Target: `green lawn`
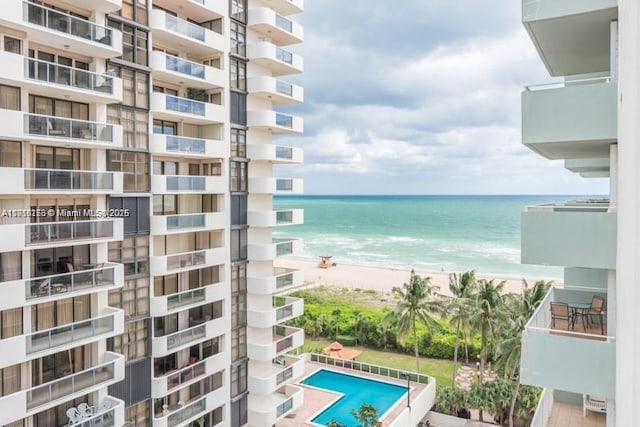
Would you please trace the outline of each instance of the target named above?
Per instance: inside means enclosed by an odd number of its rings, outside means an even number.
[[[415,357],[411,355],[388,351],[377,350],[364,347],[355,347],[362,351],[361,355],[357,357],[358,361],[415,372]],[[450,386],[453,366],[453,362],[449,360],[433,359],[420,357],[420,372],[435,377],[438,385]],[[328,346],[331,341],[319,339],[306,339],[303,349],[304,352],[315,351],[319,348]]]

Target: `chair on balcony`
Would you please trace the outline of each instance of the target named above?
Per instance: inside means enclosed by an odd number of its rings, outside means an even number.
[[[604,317],[606,314],[606,307],[604,298],[597,296],[593,296],[591,306],[585,313],[589,322],[593,324],[593,317],[596,316],[598,317],[601,328],[601,334],[604,335]]]
[[[556,320],[563,320],[567,322],[567,331],[573,326],[575,320],[571,312],[567,303],[551,302],[551,310],[552,324],[552,328],[556,329]]]

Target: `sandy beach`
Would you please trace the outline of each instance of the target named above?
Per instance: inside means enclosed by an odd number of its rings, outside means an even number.
[[[400,286],[409,280],[410,274],[409,270],[384,266],[378,266],[344,263],[339,260],[334,260],[337,266],[326,269],[317,268],[318,262],[310,259],[293,257],[285,257],[276,259],[275,266],[280,267],[304,270],[305,283],[316,285],[325,285],[351,288],[372,289],[389,293],[394,286]],[[489,275],[476,272],[476,278],[481,279],[495,279],[497,283],[502,280],[506,281],[505,293],[520,293],[522,289],[522,277],[499,275]],[[416,271],[422,277],[430,277],[433,284],[440,287],[440,293],[444,295],[450,295],[448,287],[450,272]],[[538,280],[553,280],[555,284],[560,284],[562,280],[557,278],[525,277],[530,286]]]

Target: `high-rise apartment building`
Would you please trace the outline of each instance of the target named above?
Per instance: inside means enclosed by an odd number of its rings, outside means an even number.
[[[522,0],[523,23],[550,75],[564,78],[561,83],[527,87],[522,96],[522,136],[524,144],[548,159],[562,159],[566,168],[585,177],[610,177],[610,191],[607,199],[586,199],[559,204],[530,207],[522,216],[522,263],[564,266],[564,286],[553,288],[527,326],[522,340],[521,378],[524,383],[547,388],[543,408],[559,402],[569,402],[583,407],[587,416],[592,411],[606,413],[606,426],[631,426],[639,424],[635,412],[640,395],[637,390],[639,371],[637,360],[638,333],[636,316],[639,298],[635,283],[640,272],[638,187],[639,137],[638,104],[638,66],[640,58],[638,30],[640,11],[636,0],[604,0],[584,1]],[[542,414],[537,425],[546,425],[547,419]]]
[[[303,282],[300,272],[275,269],[273,259],[299,250],[299,240],[272,238],[272,227],[303,222],[301,210],[273,210],[273,194],[302,192],[298,180],[272,177],[273,164],[303,162],[300,149],[273,145],[273,135],[302,132],[302,119],[272,110],[280,105],[303,102],[302,89],[279,78],[302,71],[302,58],[281,47],[302,42],[302,27],[285,16],[303,12],[303,0],[53,0],[47,1],[5,0],[0,13],[0,296],[0,424],[14,427],[83,425],[142,426],[270,426],[302,405],[301,390],[286,383],[302,373],[299,360],[285,354],[303,343],[303,331],[279,325],[303,313],[303,301],[274,295]]]

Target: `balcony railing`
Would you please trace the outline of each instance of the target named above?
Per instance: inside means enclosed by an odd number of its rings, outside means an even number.
[[[38,352],[72,343],[75,341],[92,337],[114,331],[114,314],[109,314],[97,318],[81,321],[57,327],[27,335],[27,354]]]
[[[198,251],[172,255],[167,256],[167,269],[171,270],[178,269],[183,267],[200,265],[205,264],[206,260],[206,253],[203,249],[202,251]]]
[[[169,135],[166,138],[166,150],[170,152],[197,153],[205,153],[205,140],[203,139],[185,137]]]
[[[167,421],[169,426],[175,426],[179,425],[183,423],[189,419],[206,410],[206,397],[204,397],[199,400],[195,402],[182,407],[174,413],[169,416]]]
[[[280,417],[293,408],[293,398],[289,398],[288,400],[278,406],[276,411],[277,417]]]
[[[293,284],[293,273],[287,273],[276,277],[276,288],[280,289],[281,288],[294,285]]]
[[[184,344],[186,344],[205,337],[206,335],[206,326],[202,324],[167,336],[167,349],[170,350]]]
[[[282,179],[278,178],[280,179],[276,179],[276,190],[279,191],[292,191],[293,189],[293,181],[294,180],[285,178]]]
[[[100,74],[81,69],[71,67],[32,58],[25,58],[25,77],[30,79],[43,81],[50,83],[99,92],[113,94],[114,86],[114,77],[107,74]]]
[[[205,29],[198,25],[179,18],[173,15],[167,13],[165,16],[165,24],[168,29],[193,39],[204,42],[205,40]]]
[[[28,411],[32,409],[72,394],[77,393],[115,378],[115,361],[110,361],[89,369],[53,381],[39,386],[34,387],[27,391],[27,405]]]
[[[53,169],[25,169],[25,189],[30,190],[112,190],[114,186],[114,178],[113,173],[107,172],[99,172]]]
[[[293,57],[292,53],[280,48],[276,48],[276,59],[278,60],[292,65],[293,63]]]
[[[205,223],[205,214],[186,214],[182,215],[171,215],[166,217],[167,223],[167,229],[170,230],[199,227],[204,227]]]
[[[276,255],[278,256],[282,256],[289,255],[293,253],[293,243],[291,240],[283,239],[273,239],[273,241],[276,245]]]
[[[114,224],[113,220],[89,220],[85,221],[70,221],[26,224],[26,245],[40,244],[81,239],[89,239],[108,238],[114,236]]]
[[[166,95],[166,109],[172,111],[183,113],[193,114],[194,115],[205,116],[206,111],[206,107],[204,102],[185,98],[178,97],[173,95]]]
[[[170,390],[196,378],[204,375],[206,371],[206,361],[202,361],[197,363],[180,370],[172,374],[167,377],[167,390]]]
[[[203,79],[205,78],[205,66],[201,64],[178,57],[171,55],[166,55],[165,57],[167,70],[168,70],[195,77]]]
[[[289,115],[280,113],[276,113],[276,125],[284,127],[291,128],[293,127],[293,117]]]
[[[166,184],[167,190],[174,191],[205,191],[205,177],[201,176],[167,176],[167,180]]]
[[[102,406],[89,407],[85,416],[88,418],[82,418],[74,422],[71,418],[67,427],[117,427],[115,424],[115,414],[114,401],[108,397],[104,402]]]
[[[169,309],[172,309],[186,305],[206,300],[205,299],[205,289],[196,289],[177,294],[171,295],[167,297],[167,305]]]
[[[284,159],[289,160],[293,159],[293,149],[292,147],[280,146],[276,146],[275,151],[276,149],[276,158],[279,159]]]
[[[280,15],[276,15],[276,17],[275,22],[277,27],[290,33],[292,32],[292,28],[293,24],[290,20]]]
[[[292,222],[293,220],[293,211],[289,210],[277,210],[276,212],[275,210],[276,216],[276,223],[279,224],[287,224]]]
[[[293,377],[293,367],[289,367],[276,375],[276,384],[278,385]]]
[[[25,113],[24,118],[25,134],[29,135],[56,138],[63,138],[83,140],[90,140],[110,143],[114,141],[114,125],[52,116]]]
[[[289,83],[280,80],[276,80],[276,92],[287,96],[293,96],[293,85]]]
[[[116,265],[111,265],[89,270],[38,277],[33,279],[29,279],[25,281],[25,295],[27,300],[53,296],[63,293],[73,292],[83,290],[113,285],[115,282],[115,275]]]

